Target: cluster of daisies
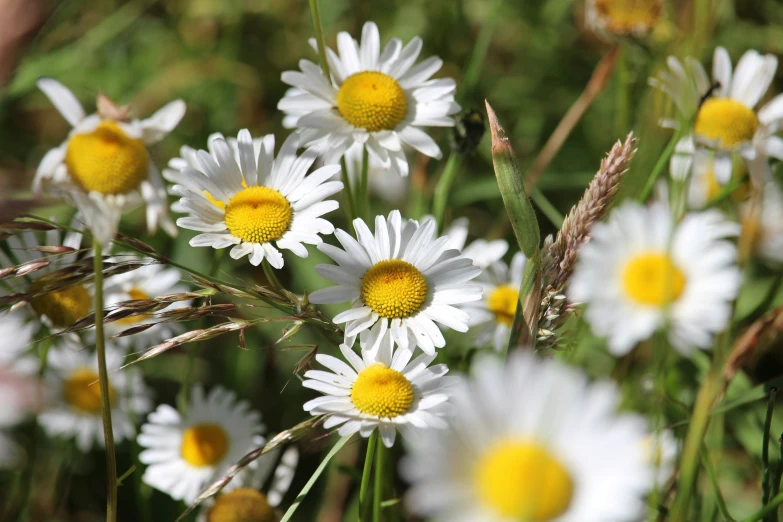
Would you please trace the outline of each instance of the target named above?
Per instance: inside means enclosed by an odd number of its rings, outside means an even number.
[[[396,210],[369,223],[355,218],[352,232],[336,228],[325,216],[339,208],[335,196],[359,169],[408,175],[407,149],[440,159],[441,149],[423,127],[453,126],[455,81],[431,78],[443,65],[438,57],[419,60],[422,41],[390,39],[382,49],[376,24],[366,23],[359,42],[345,32],[337,34],[337,52],[326,49],[329,74],[307,59],[281,77],[291,87],[278,105],[293,132],[278,148],[273,134],[255,138],[245,129],[234,139],[212,134],[204,151],[185,146],[160,175],[147,148],[173,130],[185,114],[184,102],[174,101],[143,121],[130,118],[128,110],[101,96],[96,114],[88,116],[73,94],[53,79],[41,79],[38,85],[73,127],[68,139],[43,157],[33,187],[71,199],[91,234],[106,245],[114,238],[122,212],[144,203],[150,233],[159,225],[171,236],[177,232],[168,210],[181,215],[175,225],[196,232],[189,245],[229,250],[230,258],[279,269],[285,265],[284,250],[306,258],[312,245],[334,262],[316,266],[318,274],[335,284],[309,294],[312,304],[348,304],[333,320],[345,329],[339,357],[319,353],[315,359],[323,368],[306,371],[303,386],[320,393],[303,407],[341,435],[377,436],[390,448],[400,431],[408,449],[400,471],[412,486],[407,500],[412,511],[444,521],[535,521],[638,520],[644,511],[644,496],[668,479],[677,448],[668,432],[652,430],[642,415],[619,412],[619,389],[611,382],[594,382],[560,362],[514,352],[505,361],[491,350],[474,360],[470,376],[449,376],[446,364],[433,364],[454,334],[470,332],[472,346],[507,351],[527,259],[518,251],[505,263],[509,245],[503,240],[467,242],[468,222],[456,219],[441,236],[434,218],[406,219]],[[758,219],[757,251],[764,260],[783,263],[783,192],[768,173],[767,157],[783,158],[783,141],[775,135],[783,121],[783,96],[755,110],[775,74],[776,58],[748,51],[734,70],[725,49],[715,50],[712,83],[699,62],[671,60],[654,84],[672,96],[680,113],[677,121],[663,121],[682,135],[671,162],[672,185],[683,183],[689,212],[681,213],[666,191],[651,204],[625,203],[593,228],[568,287],[569,301],[586,306],[585,319],[618,357],[661,330],[682,355],[712,346],[714,336],[728,325],[741,280],[735,243],[743,219]],[[14,339],[0,351],[0,390],[14,382],[11,405],[1,411],[0,430],[33,413],[49,435],[72,438],[81,452],[103,444],[97,365],[90,336],[67,333],[44,343],[35,342],[46,332],[60,332],[92,312],[92,288],[85,283],[37,293],[46,274],[79,259],[82,235],[73,232],[63,238],[49,231],[44,243],[70,249],[48,268],[6,290],[34,295],[28,304],[0,318],[0,330]],[[265,428],[258,413],[228,389],[191,387],[185,407],[156,407],[138,369],[111,372],[109,390],[116,441],[134,438],[143,449],[144,482],[188,504],[248,452],[264,444]],[[299,459],[294,448],[253,461],[202,509],[202,520],[227,520],[220,513],[252,508],[252,520],[274,521]],[[107,306],[186,291],[180,271],[152,263],[106,280]],[[162,323],[108,343],[108,370],[120,369],[128,353],[146,349],[179,333],[177,323]],[[763,212],[744,202],[732,216],[704,207],[738,189],[747,163],[752,182],[764,185]],[[39,239],[31,232],[7,241],[14,260],[0,252],[5,267],[35,260]],[[651,1],[635,18],[615,23],[617,31],[629,35],[658,19],[660,4]],[[109,336],[138,324],[155,323],[154,316],[134,315],[106,324]],[[595,0],[591,4],[594,22],[606,28],[613,3]],[[11,463],[19,448],[1,430],[0,464]],[[130,255],[114,252],[111,261],[119,264]],[[332,233],[338,246],[323,240]],[[177,198],[169,210],[168,194]],[[138,434],[135,426],[148,414]]]

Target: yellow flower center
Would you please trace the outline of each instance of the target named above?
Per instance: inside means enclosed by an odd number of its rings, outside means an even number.
[[[281,193],[271,188],[263,186],[257,186],[244,189],[232,197],[225,209],[225,219],[227,227],[230,233],[246,242],[257,243],[265,243],[282,238],[283,234],[288,230],[292,220],[292,211],[290,203]]]
[[[552,520],[566,512],[573,497],[574,487],[572,478],[565,466],[550,453],[543,445],[531,440],[511,439],[497,442],[488,449],[479,457],[474,473],[475,490],[479,499],[496,512],[501,517],[515,520],[539,522]]]
[[[362,279],[360,297],[365,304],[371,307],[373,311],[386,318],[402,318],[410,316],[418,312],[426,299],[428,290],[427,282],[423,274],[414,266],[408,262],[396,259],[379,261],[367,271]]]
[[[337,108],[341,115],[356,128],[362,128],[372,132],[384,130],[393,130],[403,119],[407,110],[407,101],[405,92],[395,79],[383,73],[372,71],[366,71],[357,73],[347,78],[339,89],[337,96]]]
[[[83,367],[75,370],[66,378],[63,387],[65,401],[72,407],[81,412],[98,415],[101,411],[101,397],[98,374],[94,369]],[[113,387],[109,386],[109,398],[112,408],[116,403],[116,393]]]
[[[64,328],[71,326],[91,311],[91,298],[87,289],[82,285],[77,285],[41,295],[31,300],[31,305],[34,311],[40,316],[45,315],[55,327]],[[42,285],[34,283],[30,288],[34,291]]]
[[[697,115],[694,130],[699,136],[712,140],[717,140],[722,147],[729,148],[752,139],[759,125],[758,117],[750,108],[735,100],[727,98],[708,98],[702,105]]]
[[[103,120],[93,132],[75,135],[69,140],[65,160],[69,173],[74,182],[87,192],[98,192],[102,194],[123,194],[135,190],[148,175],[149,156],[143,141],[128,137],[114,121]]]
[[[630,299],[643,305],[662,307],[678,299],[683,292],[686,282],[685,276],[666,253],[654,252],[647,252],[639,255],[630,260],[624,268],[622,275],[623,288]]]
[[[662,10],[662,0],[595,0],[595,8],[606,25],[606,29],[615,34],[624,35],[640,30],[647,31],[655,27],[660,17]]]
[[[488,299],[488,305],[489,311],[495,315],[496,322],[510,326],[512,325],[519,297],[519,290],[510,286],[499,286],[491,293]]]
[[[219,496],[207,515],[207,522],[276,522],[275,514],[265,495],[256,490],[248,488],[241,488]]]
[[[414,401],[414,391],[412,385],[402,373],[396,370],[389,368],[382,363],[376,362],[360,372],[351,390],[351,399],[353,403],[361,412],[378,417],[393,418],[407,412]]]
[[[142,290],[136,287],[132,287],[128,292],[129,300],[146,300],[151,298],[151,296]],[[117,321],[117,323],[128,325],[136,324],[141,322],[144,319],[145,315],[135,315],[128,317],[124,318]]]
[[[211,466],[218,462],[224,457],[228,450],[229,444],[229,440],[225,430],[216,424],[206,423],[194,425],[184,431],[182,438],[181,447],[181,455],[183,459],[191,465],[196,467]]]

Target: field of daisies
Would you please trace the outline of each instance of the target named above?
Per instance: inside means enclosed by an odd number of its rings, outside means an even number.
[[[776,522],[783,499],[783,413],[776,387],[783,384],[783,122],[783,7],[772,0],[481,0],[376,2],[120,0],[51,2],[0,0],[0,236],[0,522],[229,522]]]

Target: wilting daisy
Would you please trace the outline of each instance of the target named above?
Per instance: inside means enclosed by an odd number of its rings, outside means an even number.
[[[17,235],[10,236],[6,240],[11,258],[0,249],[0,263],[4,267],[26,264],[30,265],[39,262],[49,264],[40,269],[30,273],[31,282],[26,278],[17,278],[11,282],[7,280],[0,284],[0,293],[24,293],[32,296],[27,306],[20,310],[25,317],[25,321],[36,325],[33,329],[33,333],[43,325],[56,330],[67,328],[92,311],[92,292],[91,285],[82,283],[76,284],[58,279],[52,279],[52,273],[77,261],[83,235],[76,232],[68,232],[64,237],[58,229],[46,231],[43,244],[37,235],[29,230]],[[63,253],[44,255],[38,249],[45,246],[63,250]],[[78,215],[72,225],[78,223]]]
[[[180,227],[201,232],[190,241],[190,246],[220,249],[231,246],[230,255],[235,260],[249,255],[251,265],[258,266],[265,257],[274,268],[283,268],[284,262],[280,249],[288,249],[298,256],[307,258],[308,252],[304,244],[316,245],[322,242],[320,235],[334,232],[334,225],[320,216],[339,208],[336,201],[324,199],[340,191],[344,185],[338,181],[327,181],[341,169],[336,165],[323,166],[307,176],[308,170],[316,159],[315,151],[307,151],[300,156],[296,154],[300,141],[298,135],[291,135],[283,144],[278,154],[274,157],[274,135],[253,141],[248,130],[241,130],[234,147],[221,137],[213,137],[208,143],[210,151],[194,152],[175,164],[186,164],[178,171],[166,170],[166,178],[177,184],[172,190],[181,197],[178,207],[187,211],[189,216],[176,220]]]
[[[82,346],[66,340],[50,350],[48,356],[49,366],[45,377],[46,399],[45,409],[39,414],[39,422],[49,435],[74,439],[79,450],[86,453],[96,445],[104,448],[104,440],[97,356]],[[109,398],[112,410],[112,419],[115,441],[132,439],[136,432],[135,425],[137,420],[151,408],[150,392],[143,382],[141,373],[137,368],[119,369],[124,363],[124,353],[111,345],[106,345],[106,360],[109,373]]]
[[[440,158],[441,152],[437,144],[421,127],[455,125],[452,116],[461,109],[454,99],[456,84],[452,78],[430,79],[442,66],[441,58],[431,57],[414,66],[422,48],[422,41],[417,36],[404,46],[398,38],[392,38],[381,52],[378,28],[373,22],[364,25],[360,44],[344,31],[337,35],[338,54],[327,48],[331,79],[325,78],[319,66],[308,60],[299,60],[300,71],[287,71],[282,74],[282,81],[293,86],[277,106],[287,114],[283,125],[300,130],[305,146],[317,146],[327,163],[336,163],[353,143],[363,144],[371,156],[380,161],[384,168],[390,168],[401,176],[406,176],[410,169],[402,145],[408,145],[429,157]]]
[[[148,230],[153,233],[159,224],[169,235],[176,235],[176,228],[168,216],[166,192],[158,171],[149,154],[148,146],[160,141],[175,128],[185,114],[185,104],[180,100],[169,103],[145,120],[130,119],[127,107],[120,108],[101,95],[98,99],[98,113],[86,116],[83,108],[71,91],[54,79],[43,78],[38,81],[39,87],[73,128],[66,141],[46,154],[38,168],[34,182],[34,191],[45,190],[56,194],[69,196],[79,208],[92,232],[104,243],[113,237],[121,212],[145,203]]]
[[[110,308],[120,302],[131,300],[145,300],[166,295],[188,292],[189,288],[181,283],[182,275],[178,269],[159,264],[151,264],[108,278],[105,282],[105,305]],[[173,322],[163,322],[141,332],[125,337],[119,337],[116,341],[119,345],[128,346],[132,345],[139,349],[146,349],[174,336],[182,331],[182,324]],[[133,326],[158,322],[154,316],[135,315],[106,324],[108,335],[113,335]],[[189,306],[191,301],[176,301],[164,309],[166,311]],[[120,262],[129,260],[129,254],[112,258],[110,262]],[[131,258],[136,259],[134,254]]]
[[[190,393],[187,411],[183,416],[173,407],[163,404],[150,414],[137,439],[138,443],[146,449],[140,453],[139,460],[148,466],[143,475],[144,482],[178,500],[191,504],[203,488],[222,475],[231,466],[253,448],[263,444],[263,439],[259,437],[264,429],[259,413],[251,410],[248,402],[238,399],[234,393],[220,387],[214,387],[206,396],[201,386],[195,386]],[[229,491],[241,485],[242,480],[234,479],[223,490]]]
[[[522,281],[526,259],[523,253],[519,252],[513,256],[510,267],[501,261],[494,262],[480,274],[478,281],[482,284],[484,297],[481,301],[463,306],[464,310],[470,315],[470,327],[476,327],[479,331],[475,344],[480,347],[491,341],[495,350],[499,351],[508,345],[509,338],[519,298],[519,292]]]
[[[586,0],[586,22],[592,29],[620,36],[634,35],[640,36],[654,29],[661,17],[663,9],[663,0]]]
[[[209,499],[205,501],[196,522],[275,522],[282,517],[276,512],[291,484],[299,459],[298,448],[291,446],[279,457],[280,450],[276,449],[262,456],[251,464],[245,486]]]
[[[456,249],[448,249],[448,237],[435,238],[436,226],[433,219],[425,219],[421,224],[413,220],[404,221],[396,209],[387,218],[376,216],[374,236],[362,219],[353,220],[358,241],[341,229],[334,234],[344,249],[323,243],[317,248],[336,261],[338,265],[318,265],[315,270],[322,276],[336,283],[334,287],[318,290],[310,295],[311,302],[321,304],[351,302],[353,307],[333,318],[336,323],[345,323],[345,343],[352,347],[357,335],[361,334],[369,352],[375,352],[388,329],[392,338],[401,348],[413,350],[417,345],[430,355],[446,343],[436,322],[461,332],[468,331],[468,314],[454,306],[481,299],[481,286],[467,283],[482,271]]]
[[[412,350],[400,348],[394,350],[391,336],[387,333],[383,338],[379,348],[374,354],[362,349],[361,357],[345,344],[340,346],[341,353],[350,366],[340,359],[324,354],[316,354],[317,361],[331,371],[311,370],[306,372],[303,386],[325,394],[304,404],[304,409],[315,415],[329,415],[323,426],[326,430],[339,425],[340,436],[346,436],[358,432],[364,437],[368,437],[377,428],[385,446],[392,447],[398,430],[406,430],[412,428],[445,428],[446,424],[442,417],[447,414],[446,403],[449,397],[448,388],[454,380],[442,377],[449,371],[445,364],[429,366],[436,356],[424,354],[412,360]]]
[[[448,248],[461,251],[463,256],[471,259],[474,265],[483,269],[489,266],[493,263],[501,260],[508,250],[508,243],[502,239],[488,241],[481,238],[478,238],[471,242],[467,243],[469,224],[468,218],[462,218],[454,219],[443,233],[449,238]]]
[[[481,357],[474,363],[472,377],[463,379],[456,387],[453,399],[455,412],[448,430],[421,430],[407,438],[409,454],[401,464],[401,473],[411,484],[406,500],[411,510],[436,522],[505,522],[525,520],[536,521],[578,522],[608,520],[619,522],[640,520],[644,507],[644,495],[652,488],[653,474],[641,442],[647,437],[645,420],[641,416],[617,413],[620,393],[612,382],[589,383],[585,375],[554,360],[540,360],[531,354],[514,353],[506,363],[489,356]]]
[[[753,50],[747,51],[740,60],[733,74],[731,61],[725,48],[719,47],[714,51],[712,79],[711,83],[702,65],[691,57],[687,58],[684,65],[674,57],[667,59],[669,70],[660,73],[658,78],[649,80],[651,84],[668,94],[675,103],[684,120],[693,121],[693,126],[681,141],[680,148],[687,148],[686,144],[691,140],[697,149],[706,148],[714,151],[714,156],[695,156],[695,163],[707,157],[714,161],[714,174],[718,183],[724,185],[732,176],[732,155],[736,153],[749,162],[755,157],[759,148],[768,156],[783,159],[783,139],[771,135],[779,130],[783,121],[783,95],[779,95],[758,110],[756,106],[769,88],[777,68],[777,58],[771,54],[763,56]],[[665,121],[666,126],[678,125],[673,122]],[[673,174],[678,169],[672,167]]]
[[[679,224],[675,224],[668,209],[658,202],[647,208],[637,203],[627,203],[611,213],[607,222],[594,225],[591,232],[593,238],[581,249],[576,269],[569,286],[569,299],[587,304],[586,318],[597,335],[608,337],[609,349],[615,355],[622,355],[628,352],[639,342],[648,338],[668,321],[668,337],[673,346],[686,356],[694,348],[708,349],[711,345],[714,334],[723,330],[731,316],[731,303],[738,293],[741,275],[736,263],[736,246],[723,238],[739,234],[739,225],[728,222],[716,211],[687,214]]]

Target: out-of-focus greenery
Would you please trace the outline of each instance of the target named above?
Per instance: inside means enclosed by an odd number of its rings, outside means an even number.
[[[67,0],[60,3],[23,56],[13,77],[0,93],[0,176],[29,183],[43,154],[66,137],[68,125],[34,86],[39,76],[52,76],[72,89],[90,112],[99,91],[120,103],[131,103],[134,116],[143,117],[174,98],[184,98],[189,110],[179,127],[153,151],[161,168],[184,144],[203,149],[211,132],[233,135],[247,127],[255,136],[274,132],[279,144],[287,133],[276,105],[288,87],[279,80],[282,71],[296,69],[299,58],[317,59],[306,40],[313,35],[310,14],[305,0]],[[399,0],[392,2],[331,0],[322,2],[323,22],[328,46],[341,29],[358,35],[364,21],[373,20],[380,26],[382,43],[394,36],[406,41],[418,34],[424,40],[423,56],[436,54],[445,60],[440,75],[457,78],[459,102],[466,108],[483,108],[483,99],[489,99],[510,136],[524,170],[568,109],[581,93],[595,66],[615,43],[600,40],[583,26],[584,3],[572,0]],[[639,192],[671,133],[656,124],[670,110],[664,96],[648,87],[646,79],[662,68],[666,55],[691,55],[707,63],[716,44],[726,46],[735,61],[747,48],[783,55],[783,4],[775,0],[673,0],[666,3],[665,18],[647,39],[621,41],[623,50],[615,73],[541,178],[539,187],[563,214],[577,201],[610,145],[633,129],[640,140],[640,150],[622,190],[627,197]],[[169,353],[144,365],[145,377],[155,390],[157,402],[173,403],[190,351],[197,352],[195,381],[232,388],[263,412],[265,422],[272,433],[292,426],[306,417],[300,405],[314,394],[303,391],[292,369],[317,338],[304,331],[291,343],[271,347],[280,334],[279,324],[249,333],[245,352],[234,337],[227,336]],[[33,520],[99,520],[104,502],[103,453],[80,455],[66,442],[40,440],[30,515]],[[758,504],[759,457],[765,406],[750,377],[742,376],[733,382],[726,399],[755,400],[750,407],[736,408],[720,420],[727,428],[726,439],[718,427],[710,431],[706,446],[719,455],[719,482],[734,514],[750,513]],[[476,153],[462,166],[446,215],[470,217],[473,236],[513,238],[492,170],[487,136]],[[184,506],[140,483],[140,468],[120,487],[120,520],[173,521]],[[143,238],[160,252],[195,269],[206,270],[215,255],[212,249],[188,247],[192,232],[183,231],[173,240],[161,234],[146,238],[141,210],[124,218],[121,231]],[[683,362],[665,378],[672,397],[671,418],[686,418],[690,394],[707,370],[706,358]],[[288,255],[281,278],[286,287],[301,293],[325,285],[312,268],[325,258],[312,248],[308,260]],[[615,364],[585,327],[577,332],[577,346],[571,356],[596,374],[607,374]],[[757,302],[768,296],[774,277],[760,272],[741,298],[738,312],[753,320]],[[325,440],[313,437],[303,444],[305,456],[292,490],[297,491],[317,466]],[[264,282],[263,272],[243,260],[235,262],[225,257],[221,278]],[[477,55],[471,73],[475,84],[463,85],[480,30],[487,24],[495,24],[485,59]],[[425,175],[414,179],[430,192],[445,162],[421,162]],[[125,442],[118,447],[120,473],[130,467],[139,448]],[[314,491],[300,510],[296,520],[314,520],[319,492]],[[629,406],[647,386],[641,374],[626,388]],[[38,215],[67,218],[71,211],[63,206],[36,209]],[[375,213],[409,206],[409,197],[395,204],[373,201]],[[715,518],[715,499],[705,496],[704,521]],[[0,474],[0,500],[16,478]],[[544,235],[557,231],[542,213],[538,215]],[[444,151],[448,150],[447,130],[434,131]],[[343,229],[349,225],[340,210],[330,217]],[[773,433],[783,432],[783,415],[774,416]],[[627,371],[631,361],[620,361],[614,373]],[[772,92],[783,91],[780,69]],[[634,357],[649,358],[649,350],[642,348]],[[761,380],[775,376],[765,372],[751,377]]]

